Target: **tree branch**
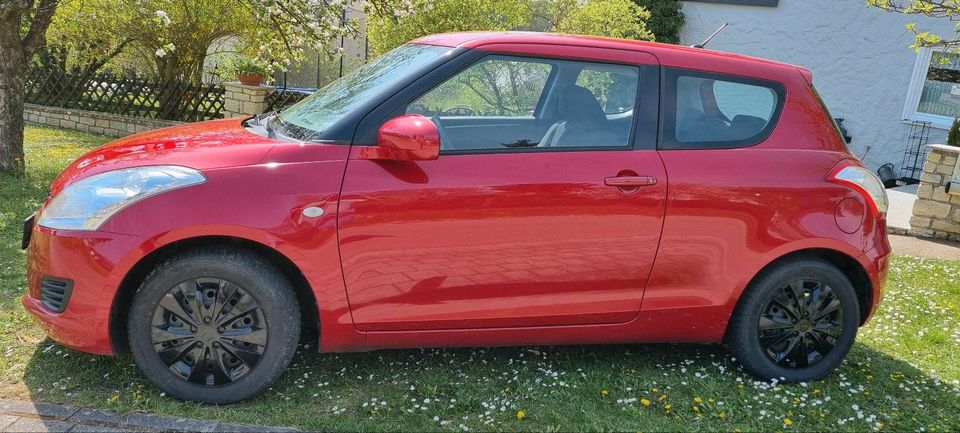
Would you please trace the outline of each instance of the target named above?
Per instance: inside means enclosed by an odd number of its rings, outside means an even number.
[[[29,30],[22,43],[26,58],[31,58],[38,48],[44,45],[46,40],[45,35],[54,15],[58,4],[58,0],[41,0],[34,13],[33,19]]]

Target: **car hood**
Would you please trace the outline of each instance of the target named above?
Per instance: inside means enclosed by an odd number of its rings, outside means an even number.
[[[50,188],[52,197],[68,185],[76,181],[102,172],[133,167],[157,165],[179,165],[201,170],[255,164],[280,142],[248,132],[243,126],[241,117],[180,125],[146,132],[125,137],[108,143],[88,152],[69,165],[54,181]]]

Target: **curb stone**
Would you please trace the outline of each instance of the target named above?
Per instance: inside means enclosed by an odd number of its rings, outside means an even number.
[[[123,415],[97,409],[78,408],[73,406],[0,399],[0,432],[38,432],[105,433],[134,431],[165,432],[273,432],[292,433],[301,431],[293,428],[224,423],[217,421],[155,415],[135,412]]]

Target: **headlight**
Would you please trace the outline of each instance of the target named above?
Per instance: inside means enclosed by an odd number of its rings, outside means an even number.
[[[38,224],[51,229],[76,230],[96,230],[108,219],[122,209],[131,204],[150,196],[174,189],[202,183],[207,179],[197,170],[178,166],[147,166],[106,172],[80,180],[63,189],[48,205],[42,212]]]

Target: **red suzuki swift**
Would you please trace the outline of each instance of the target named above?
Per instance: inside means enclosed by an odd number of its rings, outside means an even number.
[[[880,181],[849,152],[804,68],[699,49],[612,39],[521,33],[473,33],[430,36],[397,48],[279,114],[185,125],[127,137],[94,150],[74,162],[55,180],[43,209],[24,223],[24,246],[29,248],[29,291],[22,302],[52,338],[72,348],[101,355],[130,350],[143,372],[165,392],[178,398],[222,404],[248,398],[271,386],[289,363],[302,334],[318,336],[320,351],[353,351],[404,347],[657,342],[725,342],[745,368],[758,376],[799,382],[820,378],[838,367],[880,299],[890,249],[885,234],[886,195]]]

